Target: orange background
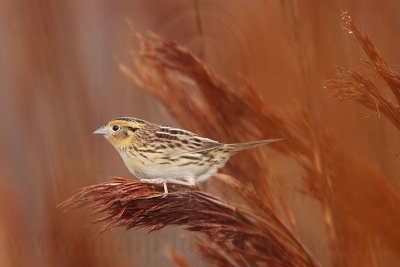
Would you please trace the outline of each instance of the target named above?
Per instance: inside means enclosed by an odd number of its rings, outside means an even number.
[[[207,266],[190,246],[190,240],[181,230],[169,228],[147,236],[144,231],[117,230],[97,236],[98,226],[82,227],[90,221],[85,211],[64,214],[54,207],[82,187],[103,181],[113,176],[131,177],[114,149],[100,138],[91,136],[92,131],[113,117],[132,116],[158,123],[177,126],[164,108],[153,98],[138,88],[118,70],[118,63],[130,63],[129,53],[134,44],[134,38],[124,19],[129,18],[141,32],[149,30],[188,47],[230,83],[234,85],[239,81],[237,74],[243,74],[261,90],[265,100],[271,108],[285,111],[299,105],[304,107],[311,113],[313,124],[333,134],[340,145],[379,169],[398,192],[400,137],[399,131],[383,117],[353,102],[338,102],[330,99],[322,84],[324,80],[335,78],[337,65],[357,69],[365,56],[352,36],[342,29],[340,18],[341,10],[349,10],[356,22],[365,31],[394,70],[399,70],[400,54],[400,2],[395,0],[379,1],[366,0],[344,1],[213,1],[209,0],[187,1],[182,0],[88,1],[13,1],[1,0],[0,5],[0,112],[2,117],[0,127],[0,266],[160,266],[168,263],[166,249],[169,245],[178,248],[196,266]],[[305,245],[324,266],[340,266],[332,262],[319,202],[297,191],[303,171],[292,164],[277,167],[278,178],[284,186],[298,222],[298,234]],[[400,253],[373,236],[367,239],[375,254],[364,261],[365,266],[399,266]],[[354,247],[354,259],[363,254]],[[270,150],[270,157],[280,156]],[[229,143],[236,140],[221,140]]]

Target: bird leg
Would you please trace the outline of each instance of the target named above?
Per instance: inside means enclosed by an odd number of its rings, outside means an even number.
[[[164,194],[164,196],[168,195],[169,191],[168,193],[167,180],[165,179],[163,179]]]
[[[173,183],[186,186],[192,187],[196,185],[195,179],[184,179],[186,180],[178,179],[172,179],[158,178],[155,178],[151,179],[141,179],[139,180],[148,183],[159,184],[163,184],[164,190],[164,195],[168,195],[169,192],[168,189],[167,185],[167,181]]]

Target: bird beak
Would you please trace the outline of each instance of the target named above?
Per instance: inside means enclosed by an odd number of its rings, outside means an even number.
[[[96,134],[105,135],[109,133],[108,127],[107,129],[104,125],[103,127],[101,127],[94,131],[93,134]]]

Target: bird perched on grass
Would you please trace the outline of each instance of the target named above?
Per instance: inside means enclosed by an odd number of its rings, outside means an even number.
[[[282,140],[280,139],[273,139],[256,141],[244,143],[226,144],[199,136],[192,132],[176,128],[162,126],[139,119],[127,117],[123,117],[114,119],[98,129],[93,133],[103,135],[114,147],[119,153],[130,172],[136,176],[139,180],[155,183],[163,183],[165,193],[169,193],[166,184],[167,180],[180,181],[185,181],[191,185],[204,181],[211,177],[217,172],[219,168],[223,167],[232,155],[239,151]]]

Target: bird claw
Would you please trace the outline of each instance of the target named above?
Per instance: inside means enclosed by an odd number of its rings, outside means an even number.
[[[162,178],[158,178],[154,179],[141,179],[142,183],[143,182],[155,184],[163,184],[164,191],[163,195],[164,195],[163,197],[167,196],[169,192],[168,189],[167,184],[167,180]]]

